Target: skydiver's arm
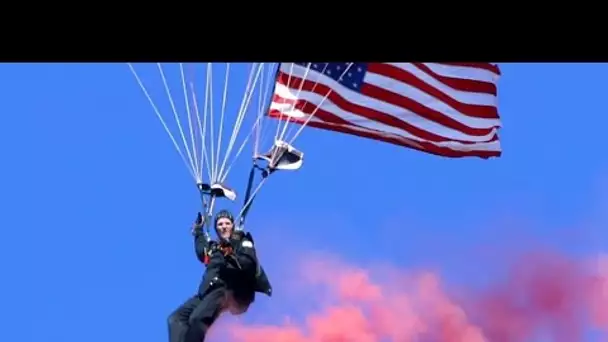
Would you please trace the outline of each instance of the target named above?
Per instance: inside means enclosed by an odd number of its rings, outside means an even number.
[[[199,261],[207,265],[209,261],[211,247],[210,242],[207,235],[204,231],[204,227],[205,221],[201,213],[199,212],[195,221],[192,227],[192,234],[194,237],[194,241],[195,253]]]
[[[204,233],[200,230],[194,230],[194,242],[195,252],[197,257],[199,261],[203,263],[207,263],[208,253],[211,247]]]

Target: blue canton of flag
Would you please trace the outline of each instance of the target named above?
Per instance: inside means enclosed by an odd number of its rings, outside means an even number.
[[[368,68],[368,63],[345,62],[339,63],[323,63],[306,62],[302,63],[293,63],[302,66],[306,68],[310,67],[310,71],[315,71],[324,75],[336,81],[341,85],[351,90],[359,92]]]

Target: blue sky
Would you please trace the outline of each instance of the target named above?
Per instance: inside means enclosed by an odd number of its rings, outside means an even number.
[[[0,139],[3,160],[1,172],[0,263],[3,274],[0,297],[4,339],[18,341],[166,341],[166,315],[195,290],[202,271],[193,256],[189,226],[200,203],[189,175],[125,64],[1,64]],[[458,253],[494,241],[521,238],[504,222],[520,222],[519,229],[539,240],[554,244],[567,253],[582,255],[605,249],[608,234],[600,229],[608,163],[604,139],[608,116],[604,98],[608,64],[507,64],[501,66],[503,74],[499,88],[504,156],[498,160],[444,159],[377,142],[310,129],[298,139],[297,146],[306,152],[305,166],[296,173],[279,175],[264,187],[250,216],[249,228],[266,238],[257,241],[275,285],[276,296],[281,296],[279,258],[273,254],[279,239],[293,243],[295,250],[328,250],[356,264],[380,257],[404,268],[430,264],[440,267],[449,279],[466,284],[468,280],[458,275],[467,262]],[[263,298],[245,319],[270,320],[264,313],[285,314],[294,309]],[[239,188],[247,174],[247,154],[230,174]],[[382,257],[367,247],[370,239],[378,239],[390,248]],[[370,196],[358,189],[357,184],[372,185],[383,190],[381,195]],[[238,107],[236,87],[228,107]],[[150,85],[161,87],[159,79]]]

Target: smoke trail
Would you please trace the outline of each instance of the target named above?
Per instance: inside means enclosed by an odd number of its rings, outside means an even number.
[[[321,310],[309,313],[303,322],[268,325],[237,325],[230,327],[231,341],[238,342],[488,342],[512,342],[535,341],[578,342],[585,340],[585,335],[591,329],[608,329],[608,257],[600,257],[587,264],[558,254],[536,252],[522,255],[512,260],[503,279],[494,281],[483,289],[457,289],[446,284],[435,272],[412,273],[396,271],[380,276],[371,271],[343,263],[324,260],[309,260],[303,264],[300,281],[319,290],[318,294],[325,302]]]

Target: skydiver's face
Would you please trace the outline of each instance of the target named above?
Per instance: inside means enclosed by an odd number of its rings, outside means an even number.
[[[221,237],[225,239],[229,239],[232,235],[234,226],[231,220],[227,218],[221,218],[217,221],[216,228],[218,233]]]

